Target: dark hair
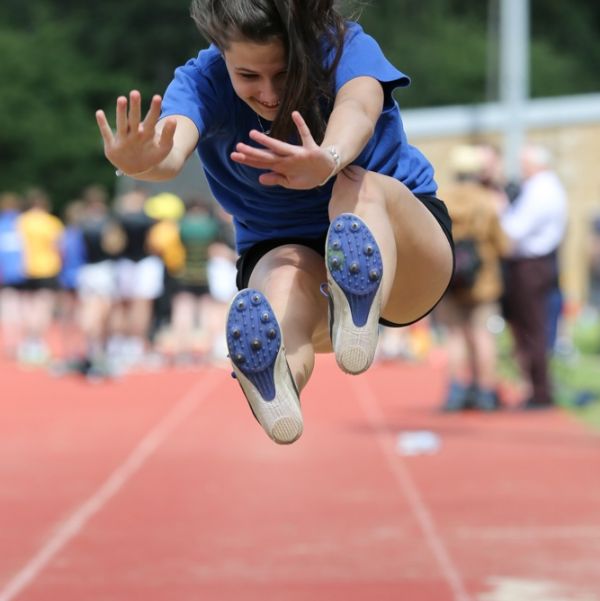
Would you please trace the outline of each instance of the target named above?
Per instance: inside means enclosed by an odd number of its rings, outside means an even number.
[[[232,41],[247,40],[256,43],[266,43],[277,38],[281,39],[285,47],[287,59],[287,75],[279,110],[272,127],[272,136],[286,141],[297,133],[291,117],[292,111],[297,110],[302,114],[317,142],[322,142],[326,125],[323,111],[332,105],[334,98],[333,76],[341,55],[345,30],[345,22],[335,5],[335,0],[192,0],[190,12],[201,34],[221,50],[226,50]],[[329,66],[324,64],[325,52],[333,51],[333,60]]]

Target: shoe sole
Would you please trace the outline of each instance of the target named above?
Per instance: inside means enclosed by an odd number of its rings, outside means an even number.
[[[368,226],[355,215],[347,213],[340,215],[333,220],[329,228],[326,243],[326,264],[328,281],[330,332],[337,363],[344,372],[357,375],[367,370],[373,362],[378,340],[381,303],[381,282],[383,267],[379,248]]]
[[[272,440],[280,444],[290,444],[299,438],[303,430],[303,422],[298,393],[286,359],[280,328],[272,308],[262,293],[253,289],[245,289],[238,293],[231,302],[228,314],[226,328],[227,345],[235,376],[238,381],[255,417]]]

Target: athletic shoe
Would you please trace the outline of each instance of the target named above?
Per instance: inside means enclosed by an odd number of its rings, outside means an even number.
[[[298,391],[286,359],[280,327],[269,303],[262,293],[253,289],[246,289],[239,292],[231,302],[227,319],[226,332],[227,345],[233,368],[233,375],[238,381],[255,417],[272,440],[280,444],[289,444],[299,438],[303,429],[303,422]]]
[[[474,392],[474,388],[470,386],[466,386],[454,380],[449,383],[446,398],[441,409],[445,412],[457,412],[472,408],[472,400]]]
[[[367,225],[354,214],[344,213],[335,218],[331,223],[328,232],[326,244],[326,262],[328,286],[330,335],[337,362],[343,371],[352,374],[362,373],[369,368],[374,359],[378,338],[381,303],[381,283],[383,268],[379,247]]]
[[[473,404],[476,409],[486,412],[491,412],[498,411],[501,407],[500,401],[497,393],[495,390],[485,389],[477,389],[473,398]]]
[[[556,408],[556,405],[550,400],[542,401],[538,401],[533,398],[528,398],[517,406],[517,410],[530,412],[548,410]]]

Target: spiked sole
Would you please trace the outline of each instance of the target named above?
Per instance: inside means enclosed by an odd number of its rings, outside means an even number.
[[[326,263],[328,279],[328,291],[330,299],[330,326],[332,343],[338,364],[343,371],[352,374],[358,374],[367,370],[374,359],[378,338],[381,303],[381,282],[383,267],[379,248],[368,226],[355,215],[346,212],[335,218],[329,227],[326,244]]]
[[[298,392],[286,360],[280,327],[269,303],[262,293],[253,289],[246,289],[239,292],[232,301],[229,310],[226,328],[227,345],[235,376],[238,381],[254,415],[271,439],[280,444],[289,444],[298,439],[302,433],[303,423]]]

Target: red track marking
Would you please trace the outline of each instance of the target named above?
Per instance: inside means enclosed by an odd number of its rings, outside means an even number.
[[[405,600],[412,601],[597,601],[600,582],[597,551],[600,547],[600,502],[598,438],[559,411],[534,415],[505,414],[446,416],[434,411],[443,389],[443,365],[378,365],[359,378],[342,375],[330,357],[320,357],[314,378],[303,395],[306,434],[292,447],[280,447],[267,440],[226,372],[168,373],[124,378],[122,382],[97,387],[4,369],[0,375],[10,395],[0,427],[0,593],[15,601],[120,601],[255,600],[324,601]],[[395,454],[396,435],[402,430],[431,429],[443,439],[439,454],[404,458]],[[205,400],[179,415],[135,461],[130,453],[153,428],[169,419],[176,404],[197,381]],[[77,525],[10,598],[9,586],[77,516]],[[87,500],[100,497],[101,502],[83,511]],[[121,469],[125,472],[109,487],[110,477]]]

